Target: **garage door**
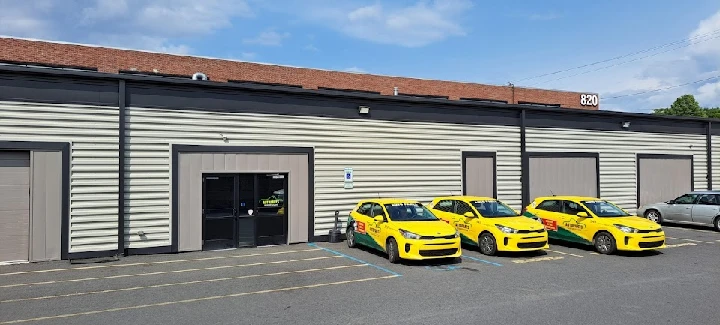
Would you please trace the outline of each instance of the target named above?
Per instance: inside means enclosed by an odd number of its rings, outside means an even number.
[[[27,261],[29,257],[30,215],[29,207],[30,203],[29,187],[30,181],[30,157],[29,152],[0,152],[0,262],[13,261]]]
[[[492,156],[467,155],[464,159],[465,172],[463,181],[464,185],[464,195],[470,195],[492,197],[496,196],[495,158]]]
[[[572,195],[598,197],[598,180],[597,157],[530,157],[529,159],[529,199],[532,200],[540,196],[561,195]]]
[[[692,160],[690,156],[663,156],[639,155],[638,158],[638,192],[639,196],[638,201],[639,206],[650,203],[663,202],[675,198],[692,190]]]

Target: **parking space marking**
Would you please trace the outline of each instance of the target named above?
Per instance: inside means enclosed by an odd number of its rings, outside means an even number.
[[[185,272],[207,270],[213,270],[223,268],[227,268],[242,267],[262,265],[287,263],[303,261],[309,261],[322,259],[337,258],[342,256],[323,256],[321,257],[316,257],[304,259],[295,259],[278,261],[268,262],[260,262],[245,264],[240,264],[212,267],[170,271],[161,271],[145,273],[140,273],[124,275],[119,275],[100,277],[93,277],[77,279],[46,281],[42,282],[9,284],[0,286],[0,288],[6,288],[24,286],[39,285],[72,282],[78,282],[105,279],[112,279],[124,277],[143,276],[163,274]]]
[[[687,231],[701,232],[708,233],[713,233],[718,234],[718,232],[710,230],[700,229],[685,228],[681,227],[669,226],[662,226],[662,228],[670,229],[674,229],[678,230]]]
[[[14,320],[2,322],[0,324],[13,324],[37,321],[73,317],[119,311],[156,307],[178,304],[197,302],[237,297],[259,294],[314,288],[319,287],[378,280],[394,278],[401,275],[386,275],[388,276],[366,278],[322,283],[308,285],[265,290],[248,292],[241,292],[230,294],[187,299],[181,300],[169,301],[158,303],[121,307],[99,310],[94,310],[83,312],[40,317],[25,319]]]
[[[347,268],[368,266],[365,264],[353,264],[351,265],[344,265],[321,268],[304,269],[302,270],[277,272],[272,273],[244,275],[240,276],[219,278],[204,280],[198,280],[181,282],[167,283],[145,286],[141,286],[117,289],[110,289],[95,291],[70,293],[70,294],[55,295],[27,298],[23,298],[4,300],[0,301],[0,304],[5,303],[38,300],[43,300],[55,298],[69,297],[96,294],[146,289],[195,284],[202,283],[207,283],[224,281],[251,278],[282,275],[297,273],[317,272],[319,271],[334,270]]]
[[[546,251],[557,253],[563,255],[568,255],[576,257],[584,257],[584,256],[572,253],[565,252],[553,250],[549,250],[549,249]]]
[[[686,246],[695,246],[698,244],[694,243],[682,243],[678,244],[666,244],[666,248],[672,248]]]
[[[162,264],[197,261],[204,261],[214,259],[222,259],[239,258],[259,256],[274,255],[317,251],[321,250],[318,248],[313,249],[293,250],[265,253],[256,253],[240,255],[219,256],[190,259],[181,259],[161,261],[151,262],[143,262],[109,265],[95,265],[71,268],[62,268],[43,270],[23,271],[4,273],[0,273],[0,276],[6,276],[24,274],[69,271],[79,271],[93,269],[118,267],[141,266],[146,266],[158,264]]]
[[[373,267],[386,272],[397,276],[401,276],[402,275],[398,273],[379,266],[356,258],[339,252],[334,250],[322,247],[319,246],[314,243],[308,243],[309,246],[315,247],[326,251],[336,255],[336,257],[342,257],[347,258],[360,263],[367,264]]]
[[[483,259],[472,257],[473,256],[462,255],[463,258],[467,258],[474,261],[485,263],[496,266],[502,266],[504,265],[495,262],[489,261]]]
[[[557,260],[564,259],[564,256],[547,256],[545,257],[541,257],[526,259],[514,259],[513,262],[514,263],[522,264],[527,263],[537,262],[546,261]]]
[[[694,242],[698,243],[703,241],[693,239],[681,238],[681,240],[690,241],[690,242]]]

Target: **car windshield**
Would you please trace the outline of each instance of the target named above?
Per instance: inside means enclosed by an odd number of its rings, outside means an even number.
[[[582,201],[583,204],[593,212],[596,216],[601,217],[621,217],[630,216],[629,214],[613,204],[603,200],[599,200],[597,201]]]
[[[384,205],[389,215],[389,218],[394,221],[432,221],[439,220],[436,216],[427,209],[421,203],[393,203]]]
[[[495,200],[479,200],[477,201],[471,201],[471,203],[478,211],[482,216],[487,218],[510,217],[519,216],[514,210],[503,203],[499,201]]]

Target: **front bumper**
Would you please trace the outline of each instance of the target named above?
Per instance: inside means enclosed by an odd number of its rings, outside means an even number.
[[[429,259],[452,258],[460,257],[462,254],[460,238],[446,239],[432,239],[428,240],[416,239],[406,239],[403,237],[397,239],[400,258],[411,260],[424,260]]]
[[[540,233],[516,234],[507,234],[503,233],[500,235],[496,235],[497,250],[501,251],[509,251],[513,252],[532,251],[547,249],[549,248],[547,231]]]
[[[617,249],[627,251],[641,251],[661,249],[666,248],[666,238],[664,232],[642,233],[624,233],[620,232],[615,234]]]

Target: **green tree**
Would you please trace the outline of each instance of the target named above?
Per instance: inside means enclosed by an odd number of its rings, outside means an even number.
[[[661,115],[683,116],[704,117],[708,117],[709,109],[702,108],[696,100],[693,95],[687,94],[676,99],[669,108],[665,108],[655,109],[652,114]],[[716,114],[720,115],[720,110],[712,112]]]

